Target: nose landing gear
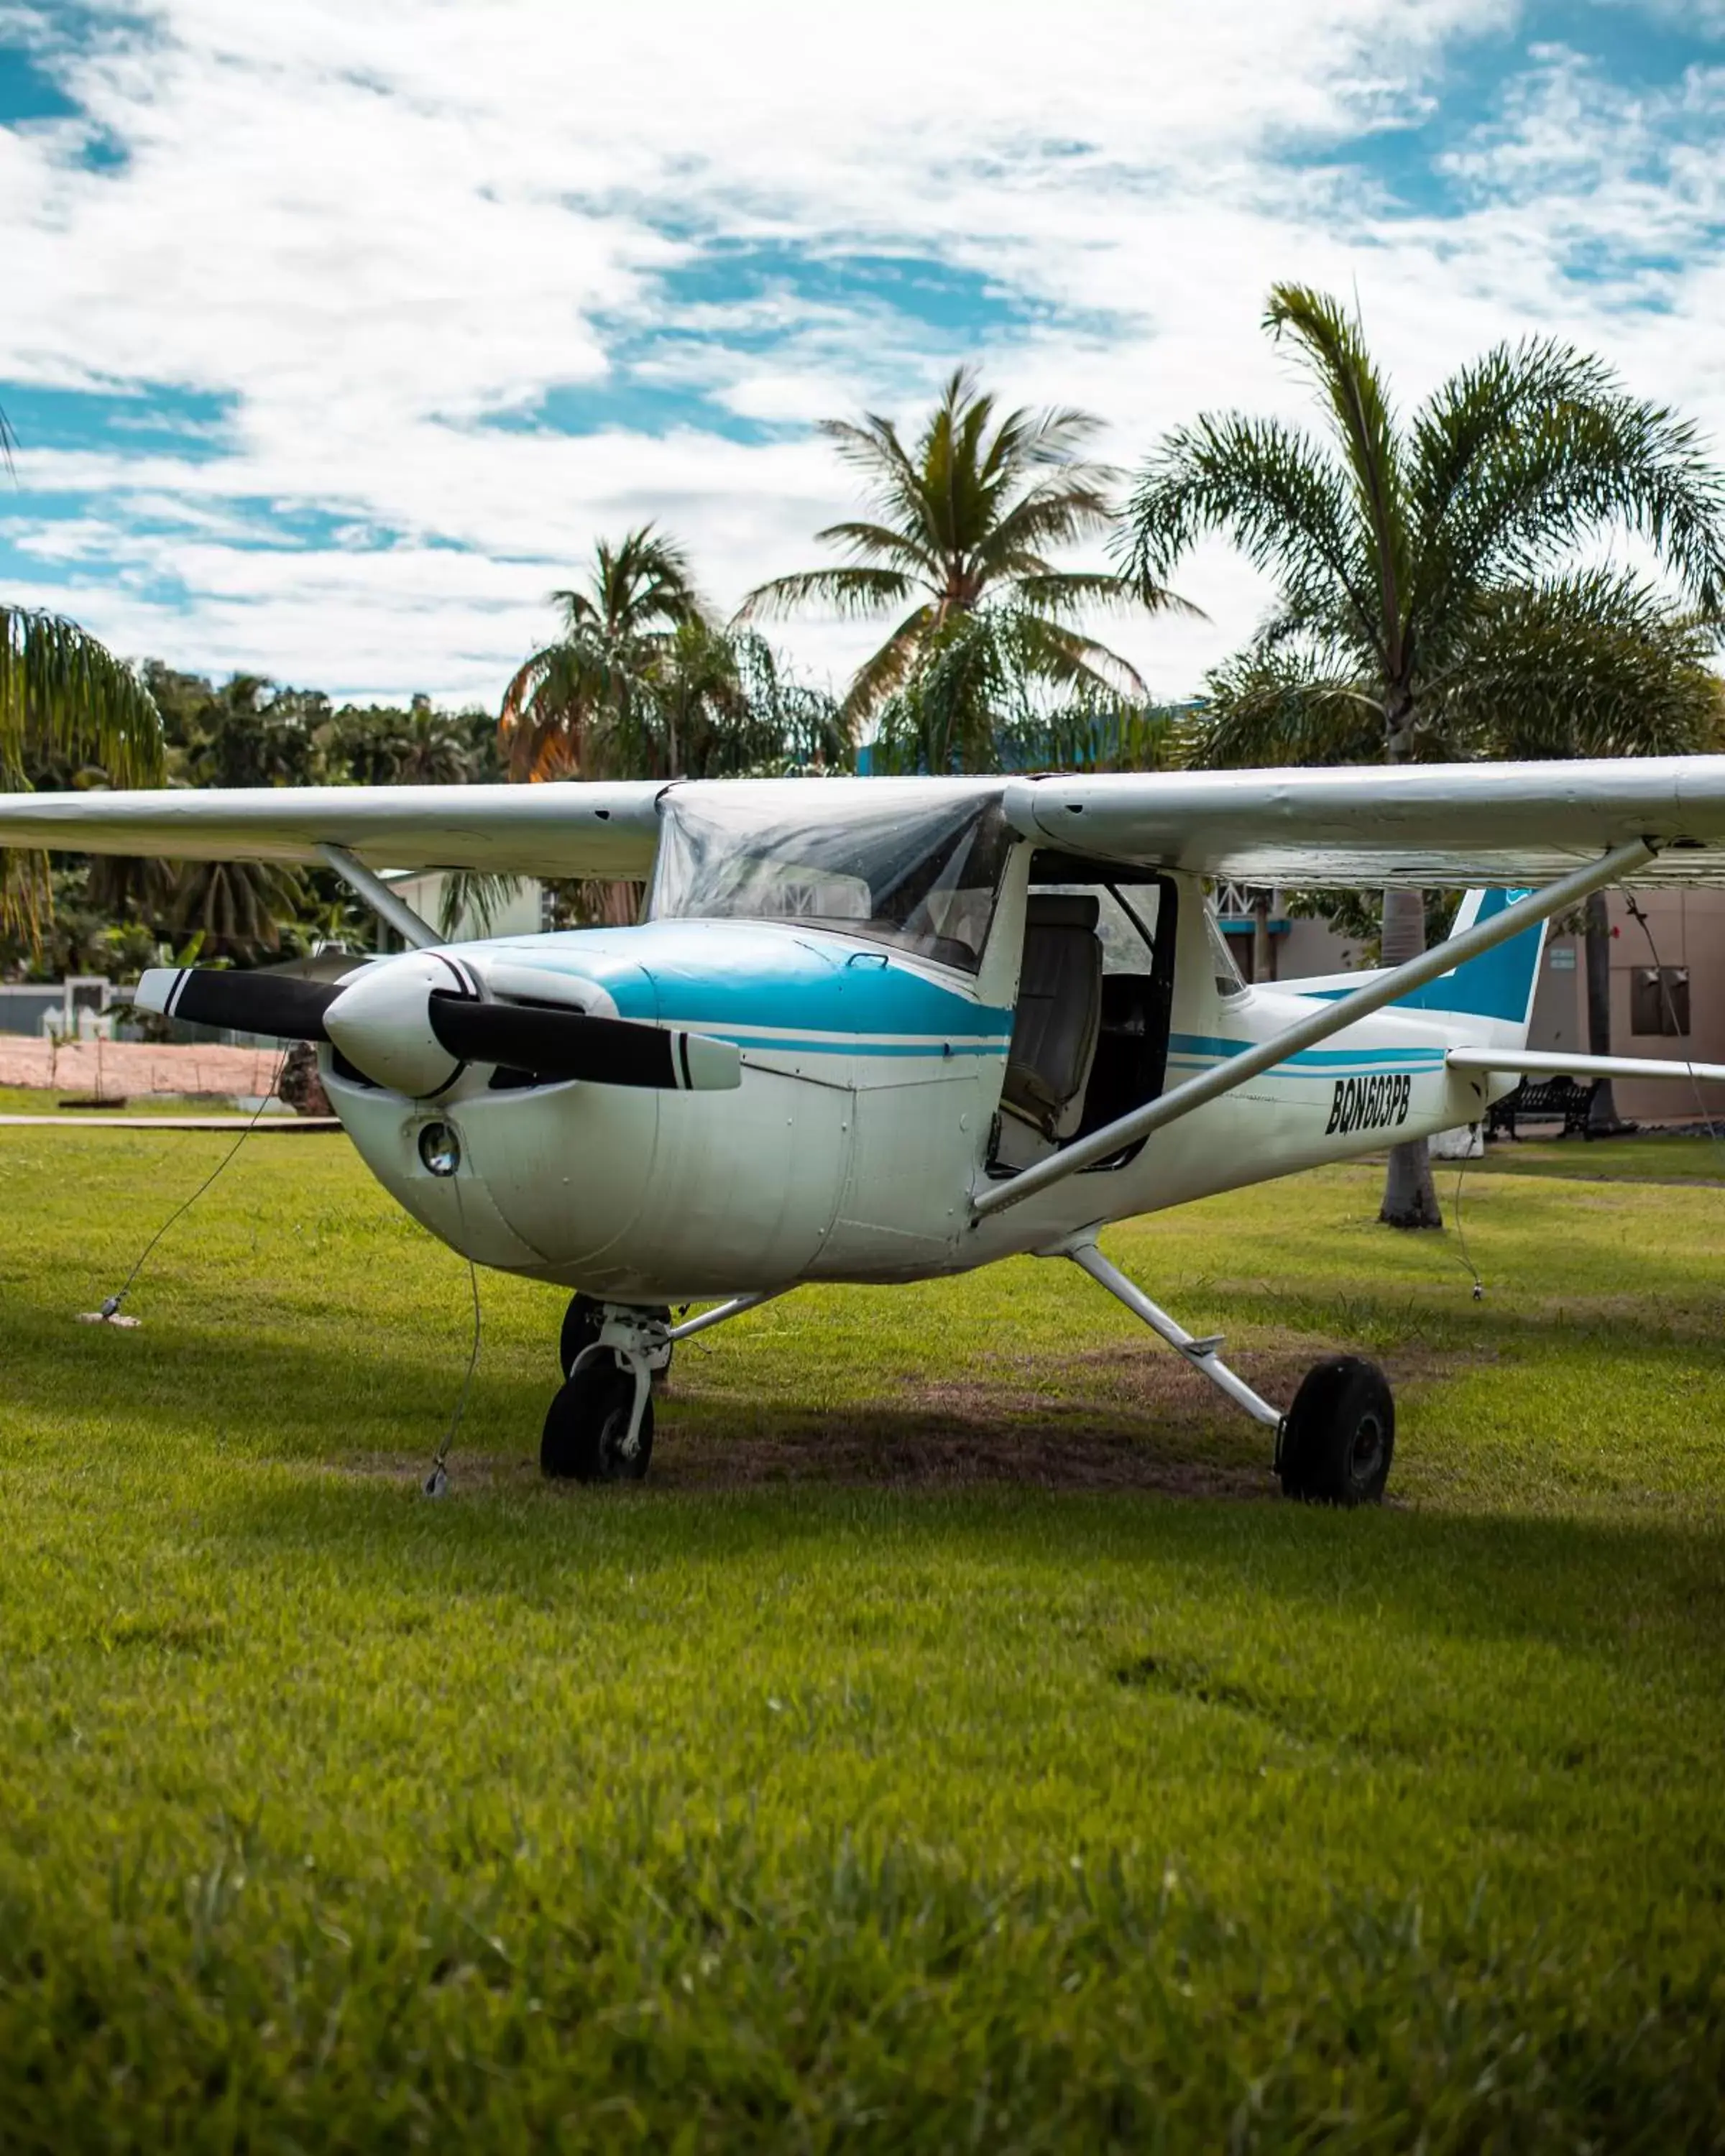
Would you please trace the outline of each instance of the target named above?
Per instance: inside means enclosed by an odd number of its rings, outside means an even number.
[[[668,1312],[604,1305],[578,1295],[565,1317],[561,1344],[567,1378],[547,1410],[542,1437],[541,1470],[548,1478],[588,1482],[644,1479],[650,1460],[654,1430],[651,1389],[655,1376],[668,1366],[671,1353]]]
[[[708,1330],[786,1291],[777,1288],[737,1294],[672,1326],[669,1308],[602,1304],[583,1294],[575,1296],[564,1318],[561,1345],[566,1381],[547,1411],[542,1439],[541,1468],[547,1477],[585,1481],[641,1480],[646,1474],[653,1443],[652,1389],[669,1368],[675,1342]]]

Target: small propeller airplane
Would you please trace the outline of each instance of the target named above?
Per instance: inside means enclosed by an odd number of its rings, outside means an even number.
[[[540,1460],[551,1477],[639,1479],[653,1450],[652,1381],[678,1342],[807,1281],[892,1282],[957,1273],[1021,1252],[1075,1262],[1276,1438],[1272,1468],[1291,1496],[1351,1506],[1381,1497],[1394,1447],[1394,1403],[1381,1371],[1354,1356],[1319,1363],[1283,1413],[1122,1274],[1098,1248],[1106,1224],[1471,1123],[1528,1072],[1725,1076],[1725,1067],[1529,1053],[1527,1031],[1546,922],[1608,885],[1725,881],[1725,757],[1516,764],[1168,773],[69,793],[0,796],[0,845],[175,858],[323,862],[409,947],[398,955],[333,962],[334,978],[195,968],[147,972],[137,1001],[184,1021],[316,1044],[327,1096],[369,1168],[416,1219],[474,1262],[572,1289]],[[1245,988],[1206,904],[1206,878],[1272,885],[1466,889],[1450,940],[1400,967]],[[433,868],[649,880],[641,924],[444,944],[378,873]],[[672,1306],[711,1305],[677,1324]]]

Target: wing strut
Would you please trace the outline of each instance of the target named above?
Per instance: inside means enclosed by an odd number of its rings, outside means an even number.
[[[1018,1204],[1187,1115],[1346,1027],[1642,867],[1655,856],[1655,848],[1642,839],[1623,844],[1401,966],[1376,975],[1369,983],[1220,1065],[1214,1066],[973,1199],[973,1221]]]
[[[319,844],[316,850],[325,862],[386,925],[402,936],[410,949],[436,948],[446,942],[350,850],[328,842]]]

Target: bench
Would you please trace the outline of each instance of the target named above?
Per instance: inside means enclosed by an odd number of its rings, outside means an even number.
[[[1562,1121],[1563,1136],[1589,1135],[1589,1117],[1598,1079],[1581,1085],[1568,1076],[1538,1079],[1524,1078],[1512,1092],[1489,1106],[1487,1120],[1487,1137],[1517,1138],[1517,1121]]]

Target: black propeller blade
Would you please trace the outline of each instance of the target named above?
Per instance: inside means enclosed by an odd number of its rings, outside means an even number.
[[[136,998],[138,1004],[194,1024],[295,1040],[327,1040],[323,1016],[341,991],[334,983],[271,973],[244,973],[200,968],[151,968],[141,976]]]
[[[463,1060],[525,1070],[545,1081],[578,1080],[612,1086],[680,1091],[735,1086],[740,1081],[740,1062],[736,1049],[696,1034],[636,1021],[593,1016],[554,1006],[479,1001],[437,991],[429,998],[431,1030],[446,1051]]]
[[[520,1070],[545,1082],[577,1080],[606,1085],[672,1091],[730,1089],[741,1084],[741,1054],[732,1044],[657,1024],[588,1014],[559,1005],[498,1002],[425,985],[423,972],[405,978],[397,968],[421,963],[410,956],[393,963],[353,970],[347,987],[280,972],[153,968],[145,973],[136,994],[138,1004],[192,1023],[294,1040],[330,1041],[375,1081],[417,1094],[447,1086],[455,1074],[439,1062],[437,1049],[459,1064],[478,1062]],[[348,998],[332,1036],[326,1019],[342,998]],[[436,960],[447,975],[468,978],[451,959]]]

